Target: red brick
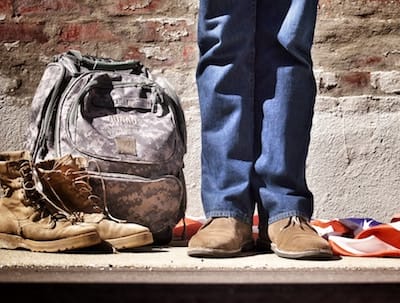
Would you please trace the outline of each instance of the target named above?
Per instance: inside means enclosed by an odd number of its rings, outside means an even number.
[[[348,72],[339,76],[340,80],[341,86],[350,86],[356,88],[360,88],[369,87],[370,85],[370,79],[371,77],[369,72]]]
[[[98,22],[91,22],[89,23],[79,23],[67,24],[62,27],[60,36],[60,40],[64,42],[74,42],[79,41],[83,42],[90,41],[100,41],[107,42],[119,40],[110,30],[106,29]]]
[[[123,59],[128,60],[133,59],[138,60],[142,62],[145,60],[145,55],[141,52],[140,52],[138,47],[134,46],[129,46],[123,57]]]
[[[42,43],[48,41],[48,37],[44,32],[44,24],[34,24],[22,23],[18,24],[12,23],[5,23],[0,25],[0,41],[5,42],[10,42],[20,40],[18,41],[26,42],[37,41]]]
[[[400,3],[400,0],[353,0],[349,3],[344,3],[347,1],[339,0],[319,0],[319,8],[323,7],[333,9],[333,10],[339,6],[346,6],[346,4],[349,4],[353,6],[365,6],[372,5],[376,6],[392,4],[397,5],[395,4]]]
[[[138,42],[160,42],[165,41],[169,42],[176,41],[180,41],[184,42],[191,41],[195,41],[195,36],[193,26],[189,25],[183,20],[177,20],[174,22],[150,21],[145,21],[137,22],[135,26],[137,27],[137,33],[134,39]]]
[[[178,41],[189,42],[187,41],[194,42],[195,38],[193,26],[187,24],[186,21],[182,20],[177,20],[176,22],[170,23],[165,23],[161,32],[162,37],[168,37],[168,41]]]
[[[159,38],[157,32],[157,28],[159,27],[159,23],[154,21],[148,21],[144,22],[137,23],[140,28],[136,37],[136,42],[153,42],[159,40]]]
[[[350,1],[336,0],[320,0],[319,2],[320,14],[327,15],[345,15],[365,17],[378,14],[384,16],[398,16],[398,8],[400,4],[400,0],[354,0]]]
[[[189,63],[197,62],[197,54],[198,54],[197,50],[197,46],[193,45],[185,45],[183,48],[182,54],[183,60],[184,62]]]
[[[12,0],[1,0],[0,5],[0,13],[2,13],[8,15],[12,15],[13,11]]]
[[[155,12],[161,5],[166,0],[121,0],[117,1],[113,0],[109,1],[109,5],[107,7],[108,12],[113,15],[123,15],[144,14],[150,14]]]
[[[50,11],[53,12],[60,12],[62,13],[74,11],[79,11],[80,15],[89,11],[87,7],[82,6],[77,0],[38,0],[34,1],[30,0],[14,0],[16,13],[17,14],[21,15],[40,14],[44,14]]]
[[[366,56],[364,57],[359,58],[354,62],[354,66],[358,68],[359,67],[363,67],[376,66],[380,64],[385,60],[383,56]]]

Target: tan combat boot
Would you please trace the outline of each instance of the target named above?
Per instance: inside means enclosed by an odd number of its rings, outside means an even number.
[[[41,252],[55,252],[89,247],[101,242],[96,229],[89,225],[84,225],[74,224],[64,215],[49,208],[51,202],[38,191],[33,176],[31,157],[28,151],[0,152],[0,183],[1,187],[0,204],[0,248],[13,249],[21,248]]]
[[[59,158],[40,162],[35,165],[37,171],[45,193],[61,208],[65,211],[79,217],[82,222],[93,224],[96,227],[101,239],[113,246],[116,249],[123,249],[141,247],[153,243],[153,239],[152,234],[148,228],[138,224],[130,223],[124,223],[113,218],[108,212],[106,201],[102,201],[98,196],[92,194],[92,189],[89,183],[89,178],[87,170],[87,160],[82,157],[73,157],[69,154]],[[99,205],[103,204],[104,209]]]

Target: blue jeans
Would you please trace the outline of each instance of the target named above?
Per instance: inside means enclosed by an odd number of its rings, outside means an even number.
[[[201,189],[204,212],[207,217],[232,216],[246,223],[251,223],[256,205],[258,205],[260,218],[270,223],[294,215],[310,218],[313,211],[313,196],[306,184],[305,165],[309,145],[316,91],[311,55],[318,1],[311,0],[200,0],[198,32],[198,43],[200,54],[196,75],[199,95],[202,126],[202,150],[201,155],[202,177]]]

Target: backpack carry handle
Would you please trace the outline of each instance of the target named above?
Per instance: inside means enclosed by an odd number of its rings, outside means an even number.
[[[77,66],[83,67],[89,70],[99,70],[110,71],[127,70],[131,70],[131,73],[136,74],[142,74],[146,72],[142,63],[137,60],[133,60],[119,61],[107,58],[95,57],[87,55],[82,55],[79,51],[75,50],[69,50],[65,55],[74,61]]]

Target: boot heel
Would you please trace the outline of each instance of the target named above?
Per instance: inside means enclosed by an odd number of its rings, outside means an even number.
[[[23,238],[19,237],[19,236],[2,233],[0,233],[0,248],[6,249],[10,249],[25,248],[25,246],[23,243]]]

